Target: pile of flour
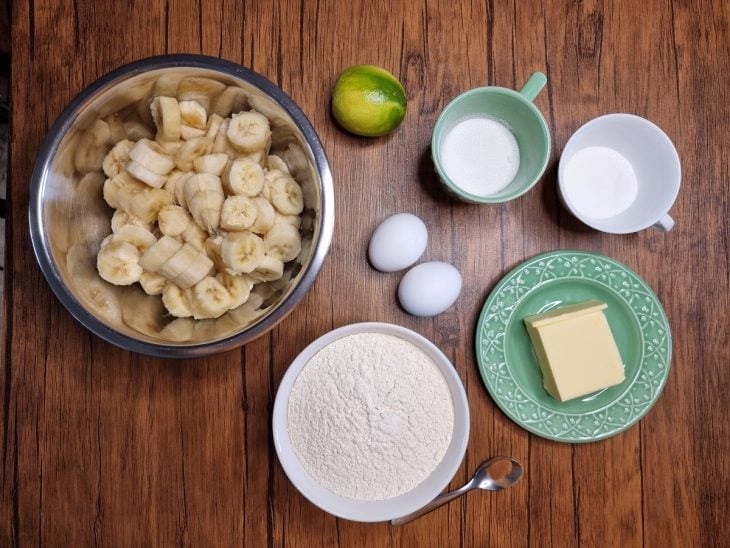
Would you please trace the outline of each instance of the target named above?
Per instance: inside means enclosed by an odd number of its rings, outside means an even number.
[[[338,495],[359,500],[382,500],[398,496],[414,488],[430,474],[442,459],[451,440],[454,422],[454,410],[449,388],[437,365],[418,347],[398,337],[374,333],[346,336],[323,348],[305,366],[295,381],[288,402],[288,431],[293,448],[304,468],[317,483]]]

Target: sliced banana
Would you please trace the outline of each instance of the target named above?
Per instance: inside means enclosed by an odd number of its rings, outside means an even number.
[[[163,72],[155,82],[153,90],[154,96],[160,96],[175,97],[176,95],[178,83],[182,78],[182,74],[175,72]]]
[[[134,142],[127,139],[123,139],[116,144],[107,154],[102,161],[102,168],[107,177],[113,177],[117,175],[125,169],[125,166],[129,159],[129,152],[134,146]]]
[[[221,258],[225,266],[227,272],[234,275],[248,273],[254,270],[265,256],[265,248],[263,240],[259,237],[251,232],[250,231],[230,233],[225,236],[221,245]]]
[[[131,160],[126,164],[126,168],[129,173],[137,179],[145,183],[149,186],[155,188],[161,188],[164,184],[166,180],[166,176],[158,174],[150,170],[133,160]]]
[[[289,175],[277,170],[277,176],[268,179],[270,186],[270,201],[280,213],[287,215],[298,215],[303,211],[304,205],[302,190],[298,183]]]
[[[180,318],[184,318],[191,317],[193,314],[191,301],[188,295],[188,293],[174,284],[168,283],[164,288],[162,294],[162,301],[165,307],[171,315]]]
[[[106,281],[115,285],[130,285],[138,281],[143,271],[142,267],[139,265],[140,253],[136,247],[128,242],[119,241],[109,243],[101,248],[97,256],[97,267],[100,277]]]
[[[239,157],[249,159],[259,164],[262,168],[266,167],[266,160],[268,152],[268,144],[266,148],[262,149],[254,152],[248,153],[239,154]]]
[[[264,242],[267,256],[273,257],[285,262],[291,261],[297,257],[301,250],[301,237],[298,230],[293,226],[289,224],[274,224],[274,226],[268,231],[264,237]]]
[[[172,195],[163,189],[153,188],[149,188],[133,194],[129,202],[128,213],[146,223],[150,224],[154,222],[161,208],[172,203],[173,199]]]
[[[146,271],[141,274],[139,282],[145,293],[149,295],[161,295],[165,286],[169,281],[161,275],[151,272],[146,272]]]
[[[154,141],[147,139],[140,139],[132,148],[128,154],[130,159],[136,162],[144,167],[148,170],[161,175],[166,175],[171,172],[175,165],[170,155],[164,148]]]
[[[213,262],[209,259],[204,250],[202,251],[198,251],[198,255],[193,261],[188,268],[175,278],[174,283],[184,289],[189,288],[196,284],[208,275],[213,267]]]
[[[240,152],[232,145],[227,136],[228,129],[230,125],[230,118],[226,118],[221,124],[218,133],[215,138],[212,149],[211,149],[213,153],[226,153],[230,159],[234,159],[240,155]]]
[[[103,198],[111,208],[128,210],[130,201],[134,195],[145,190],[147,186],[129,175],[125,170],[117,175],[106,180],[103,186]]]
[[[298,229],[300,228],[301,224],[301,217],[298,215],[283,215],[277,211],[275,214],[275,224],[288,224]]]
[[[216,318],[224,314],[230,307],[232,300],[231,295],[221,283],[215,277],[206,277],[194,286],[192,292],[192,308],[194,319]]]
[[[205,136],[213,141],[215,140],[219,132],[224,119],[219,115],[214,113],[209,116],[205,132]]]
[[[169,154],[174,157],[177,153],[185,141],[180,140],[178,141],[159,141],[160,146]]]
[[[224,237],[220,235],[211,236],[204,241],[204,250],[209,258],[212,260],[217,271],[221,272],[225,270],[226,265],[222,262],[221,251],[222,244]]]
[[[143,228],[151,232],[151,225],[146,223],[130,215],[120,208],[112,215],[111,224],[112,232],[117,232],[122,227],[126,225],[135,225]]]
[[[103,161],[112,143],[111,136],[111,129],[107,123],[100,119],[98,119],[79,136],[74,153],[74,165],[79,172],[84,174],[102,169]]]
[[[176,94],[179,101],[197,101],[206,111],[210,110],[210,106],[212,99],[221,93],[226,86],[221,82],[207,78],[201,77],[185,77],[179,81],[177,88]]]
[[[260,165],[251,159],[241,158],[233,161],[226,171],[224,178],[228,191],[232,194],[253,197],[258,195],[261,191],[264,184],[264,172]]]
[[[258,196],[252,199],[256,206],[257,212],[256,219],[250,230],[258,234],[264,234],[270,230],[274,225],[276,218],[276,213],[273,206],[266,199],[261,196]]]
[[[181,138],[184,142],[191,139],[197,137],[205,136],[206,134],[205,130],[203,129],[194,128],[189,126],[183,125],[181,128]]]
[[[158,133],[158,139],[163,141],[174,142],[180,140],[181,123],[181,115],[178,101],[174,97],[158,96],[153,99],[150,105],[150,111]]]
[[[246,91],[236,86],[227,86],[213,101],[211,107],[211,111],[217,115],[224,118],[228,117],[232,114],[240,112],[248,108],[248,96]]]
[[[256,204],[252,199],[245,196],[234,196],[227,197],[222,205],[220,221],[220,225],[222,229],[230,231],[242,231],[251,227],[255,222],[258,212]]]
[[[183,143],[175,154],[174,161],[176,166],[182,171],[191,171],[193,168],[193,163],[196,158],[210,153],[213,145],[211,140],[204,136],[192,138]]]
[[[289,169],[285,161],[279,156],[271,154],[267,158],[266,162],[269,170],[278,170],[285,173],[289,174]]]
[[[206,231],[199,227],[194,221],[189,224],[187,229],[181,235],[184,242],[188,243],[197,249],[202,250],[205,248],[205,242],[209,235]]]
[[[193,173],[174,170],[168,176],[163,188],[174,196],[174,204],[184,206],[184,198],[183,194],[184,186],[184,181],[193,175]]]
[[[135,246],[142,254],[157,242],[157,238],[148,230],[140,226],[128,224],[121,227],[116,231],[114,232],[112,240],[114,242],[128,242]]]
[[[248,299],[254,284],[253,280],[246,275],[238,275],[234,276],[224,272],[217,273],[216,279],[224,286],[231,296],[231,303],[228,309],[234,309],[244,304]]]
[[[163,276],[167,279],[174,282],[175,279],[189,269],[197,259],[200,254],[199,250],[187,243],[182,246],[182,248],[157,269],[157,273]]]
[[[169,236],[163,235],[160,239],[143,254],[139,260],[139,264],[144,270],[149,272],[158,273],[158,269],[179,251],[183,245],[175,239]]]
[[[206,110],[198,101],[192,100],[179,101],[179,106],[181,114],[181,121],[184,126],[201,130],[205,130],[207,123],[207,114]]]
[[[265,282],[278,280],[283,276],[284,264],[281,260],[271,256],[265,255],[261,260],[257,266],[249,275],[254,281],[261,282]]]
[[[227,136],[231,143],[238,149],[245,153],[254,152],[265,149],[268,145],[271,134],[269,122],[267,118],[259,113],[251,111],[238,113],[231,118],[227,132]]]
[[[215,191],[203,191],[195,194],[191,199],[187,200],[187,205],[194,220],[210,234],[215,233],[220,225],[221,211],[224,200],[223,194]]]
[[[183,234],[188,227],[192,220],[185,208],[177,205],[169,205],[160,209],[158,216],[158,225],[162,234],[174,237]]]
[[[194,159],[193,164],[194,170],[199,173],[208,173],[220,176],[225,170],[229,160],[228,154],[223,153],[214,153],[206,155]]]

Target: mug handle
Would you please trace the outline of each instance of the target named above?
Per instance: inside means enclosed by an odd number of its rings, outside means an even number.
[[[669,214],[665,214],[651,227],[655,229],[664,232],[668,232],[673,228],[675,223],[673,219]]]
[[[519,93],[527,99],[527,100],[532,102],[544,87],[547,82],[547,78],[544,73],[537,71],[539,72],[534,72],[520,90]]]

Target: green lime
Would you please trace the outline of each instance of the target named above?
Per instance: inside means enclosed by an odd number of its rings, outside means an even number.
[[[405,116],[407,100],[405,90],[398,80],[388,71],[373,65],[357,65],[347,69],[340,74],[334,87],[332,95],[332,110],[336,119],[343,128],[355,134],[363,136],[382,136],[396,129]]]

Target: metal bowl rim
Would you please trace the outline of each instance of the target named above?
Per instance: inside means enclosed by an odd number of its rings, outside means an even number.
[[[299,303],[313,283],[322,266],[330,246],[334,225],[334,193],[331,170],[322,144],[307,117],[296,104],[283,90],[261,75],[233,62],[209,56],[193,54],[171,54],[145,58],[122,66],[102,76],[81,91],[60,114],[49,130],[39,149],[31,178],[29,206],[29,226],[33,251],[42,273],[56,296],[75,319],[99,337],[123,349],[154,357],[175,358],[193,358],[207,356],[236,348],[258,337],[274,327]],[[319,236],[314,245],[312,255],[303,275],[293,290],[269,315],[252,327],[219,340],[185,345],[166,345],[139,340],[112,329],[93,315],[75,298],[66,285],[53,259],[45,228],[41,195],[50,165],[62,140],[80,113],[80,109],[89,98],[123,80],[153,70],[188,67],[216,71],[244,81],[258,89],[279,104],[293,120],[311,149],[315,165],[321,181],[321,202]]]

